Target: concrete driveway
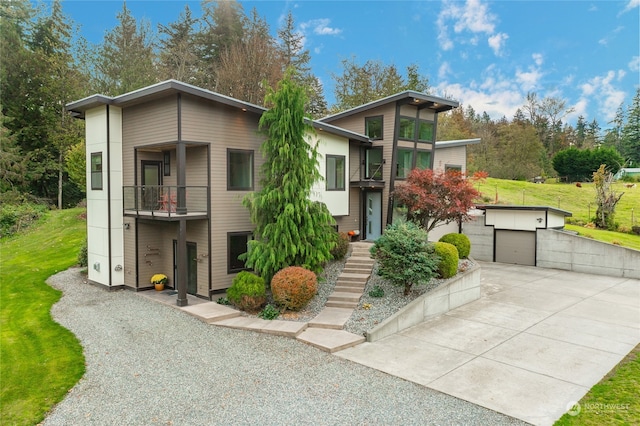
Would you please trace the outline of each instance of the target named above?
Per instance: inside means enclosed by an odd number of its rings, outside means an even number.
[[[367,343],[335,353],[338,356],[537,425],[550,425],[561,416],[640,342],[640,280],[601,276],[524,266],[481,262],[483,294],[481,299],[453,310],[446,314],[374,343]]]

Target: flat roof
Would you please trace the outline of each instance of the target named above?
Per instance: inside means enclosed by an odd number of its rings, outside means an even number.
[[[549,206],[538,206],[516,205],[506,205],[492,204],[490,205],[476,205],[475,208],[482,210],[516,210],[539,211],[551,211],[566,216],[572,216],[571,212],[557,208]]]

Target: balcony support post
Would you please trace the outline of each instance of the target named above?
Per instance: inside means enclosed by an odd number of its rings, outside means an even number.
[[[179,227],[178,231],[176,260],[177,286],[177,306],[188,306],[187,293],[187,260],[188,262],[187,256],[186,219],[182,218],[179,221]]]

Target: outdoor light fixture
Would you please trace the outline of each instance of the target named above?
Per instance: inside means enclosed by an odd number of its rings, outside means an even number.
[[[536,219],[538,223],[542,223],[543,219],[542,218],[538,218]]]
[[[131,229],[130,228],[130,223],[124,223],[123,226],[125,230]]]

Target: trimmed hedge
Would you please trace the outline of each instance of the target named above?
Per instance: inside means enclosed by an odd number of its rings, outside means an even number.
[[[458,251],[458,255],[460,259],[465,259],[469,257],[471,244],[469,238],[465,234],[455,233],[449,233],[441,237],[439,241],[449,243],[455,246]]]
[[[274,301],[285,309],[297,311],[306,306],[309,302],[317,293],[317,277],[315,273],[309,270],[296,266],[291,266],[281,270],[275,274],[271,282],[271,289]]]
[[[452,244],[445,242],[437,242],[433,244],[435,252],[440,259],[438,266],[438,272],[441,278],[447,279],[457,274],[459,258],[457,248]]]
[[[242,271],[233,279],[232,286],[227,291],[227,297],[230,302],[240,309],[251,312],[259,310],[263,306],[266,301],[266,288],[264,279],[248,271]]]

